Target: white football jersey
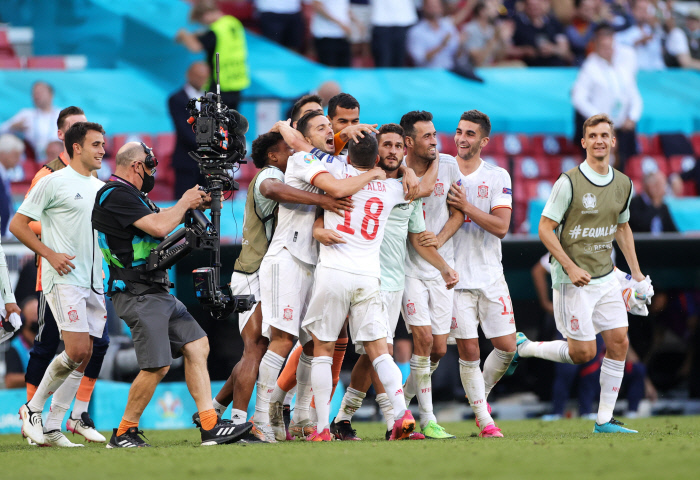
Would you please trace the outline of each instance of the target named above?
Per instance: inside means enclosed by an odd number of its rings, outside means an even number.
[[[452,183],[460,183],[462,177],[455,159],[451,156],[446,154],[440,154],[440,162],[437,179],[434,190],[430,196],[422,199],[426,230],[432,232],[437,235],[442,229],[449,218],[449,207],[447,203],[447,194]],[[409,242],[408,247],[408,254],[406,258],[406,276],[427,280],[435,279],[440,277],[440,272],[420,256]],[[453,239],[448,239],[438,251],[447,263],[452,267],[454,260]]]
[[[387,220],[392,210],[397,204],[408,203],[404,198],[403,186],[398,179],[388,179],[384,181],[372,181],[351,197],[355,206],[353,212],[345,211],[343,217],[328,210],[324,212],[324,228],[335,230],[341,234],[346,243],[327,246],[321,245],[319,264],[328,267],[356,274],[380,278],[380,251]],[[338,179],[358,176],[363,172],[350,165],[335,162],[328,169]]]
[[[456,289],[473,289],[482,288],[492,284],[503,274],[501,240],[493,234],[489,233],[466,216],[463,225],[454,235],[455,263],[454,267],[459,274],[460,280]],[[462,176],[462,184],[466,191],[467,201],[482,211],[489,213],[498,208],[512,208],[512,200],[511,177],[505,169],[482,161],[477,170],[467,176]]]
[[[316,206],[290,203],[280,203],[279,206],[277,226],[267,254],[274,255],[286,247],[294,257],[307,264],[316,265],[318,258],[318,243],[313,237],[313,226],[316,216]],[[303,191],[315,193],[322,193],[320,189],[312,185],[316,176],[323,173],[328,173],[325,164],[312,154],[307,152],[297,152],[289,157],[284,178],[285,184]]]

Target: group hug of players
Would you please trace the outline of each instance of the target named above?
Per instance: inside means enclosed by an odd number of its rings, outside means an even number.
[[[253,141],[251,157],[260,170],[250,183],[247,194],[241,253],[235,264],[230,286],[234,295],[254,294],[257,304],[238,318],[245,353],[214,400],[200,401],[187,381],[199,410],[192,418],[202,431],[202,445],[234,442],[270,443],[304,437],[307,441],[360,440],[350,422],[372,384],[387,426],[386,440],[456,438],[437,423],[432,404],[431,378],[450,341],[458,346],[460,377],[482,438],[504,436],[492,417],[487,395],[504,374],[513,374],[520,357],[536,357],[558,362],[583,363],[596,356],[595,335],[601,333],[608,349],[601,370],[601,399],[594,432],[633,432],[611,416],[622,380],[627,344],[627,304],[610,255],[615,238],[630,267],[628,294],[647,303],[654,291],[640,270],[628,221],[632,181],[608,164],[615,143],[612,120],[601,114],[586,120],[582,142],[588,158],[557,180],[542,217],[539,235],[551,254],[555,318],[564,341],[532,342],[516,330],[511,298],[503,273],[500,241],[509,230],[512,208],[512,186],[508,171],[481,160],[480,152],[488,144],[491,126],[488,115],[472,109],[459,117],[454,139],[458,152],[456,157],[438,153],[436,131],[429,111],[406,112],[398,124],[372,125],[359,123],[360,103],[343,92],[330,100],[327,117],[317,96],[309,95],[296,102],[289,121],[282,121]],[[330,420],[330,405],[349,338],[360,355],[336,418]],[[407,382],[392,358],[392,343],[400,313],[414,341]],[[108,445],[113,448],[146,446],[138,429],[138,417],[130,406]],[[25,434],[36,441],[41,428],[41,410],[32,399],[20,411]],[[140,191],[153,166],[151,150],[141,145],[146,162],[134,182]],[[494,347],[481,367],[478,326]],[[246,409],[256,386],[254,422],[247,421]],[[420,414],[419,429],[407,406],[416,397]],[[190,208],[200,206],[206,194],[187,193]],[[285,421],[293,395],[297,401],[289,424]],[[76,433],[87,434],[98,433],[83,423]],[[48,438],[40,437],[44,444],[74,446]],[[231,404],[231,421],[219,418]],[[148,232],[142,218],[132,224]],[[171,347],[178,332],[168,329]],[[136,338],[135,321],[126,320]]]

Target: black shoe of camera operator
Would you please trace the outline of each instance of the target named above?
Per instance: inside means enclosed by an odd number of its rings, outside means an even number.
[[[234,424],[229,420],[220,419],[212,429],[206,430],[200,427],[201,434],[202,446],[207,446],[231,443],[235,442],[245,435],[252,429],[254,424],[250,422],[238,425]]]

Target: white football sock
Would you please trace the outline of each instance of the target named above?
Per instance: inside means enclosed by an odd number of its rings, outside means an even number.
[[[61,354],[54,358],[48,367],[31,401],[28,402],[29,409],[33,412],[39,412],[43,411],[44,405],[49,397],[54,394],[69,375],[73,371],[81,364],[70,359],[64,349]]]
[[[312,361],[314,357],[310,357],[303,353],[300,356],[296,373],[297,381],[297,397],[292,417],[296,424],[310,420],[310,407],[311,401],[314,395],[312,391],[311,379]]]
[[[519,356],[527,358],[534,357],[552,361],[559,363],[567,363],[572,364],[574,363],[569,354],[569,347],[567,341],[559,340],[544,342],[537,342],[527,340],[518,347],[518,352]]]
[[[366,397],[366,393],[348,387],[345,393],[338,413],[335,420],[337,423],[341,421],[351,421],[353,415],[361,406],[364,398]]]
[[[494,348],[485,361],[483,369],[483,375],[485,386],[485,398],[487,398],[491,390],[502,377],[508,368],[516,352],[507,352]]]
[[[284,362],[284,358],[268,349],[260,363],[258,380],[256,384],[257,391],[256,395],[255,416],[255,420],[257,424],[264,425],[270,423],[269,414],[269,404],[270,396],[273,391],[276,384],[277,378]]]
[[[273,392],[270,398],[270,402],[273,403],[277,402],[282,403],[283,403],[287,394],[287,392],[286,392],[279,387],[279,384],[276,384]]]
[[[81,401],[76,398],[71,415],[72,419],[81,419],[82,412],[87,412],[89,405],[89,401],[87,402]]]
[[[235,425],[239,425],[245,423],[246,423],[247,417],[247,412],[242,410],[236,409],[232,409],[231,414],[231,420]],[[257,418],[257,412],[255,415],[256,415]]]
[[[436,417],[433,413],[431,383],[431,365],[430,358],[416,355],[412,355],[410,362],[411,369],[411,373],[414,377],[414,383],[416,390],[416,395],[419,403],[420,421],[421,429],[431,421],[436,421]],[[435,365],[437,369],[437,362]]]
[[[437,362],[432,362],[431,360],[430,365],[430,375],[433,376],[431,375],[435,372],[439,365],[439,361]]]
[[[331,368],[333,359],[329,356],[317,356],[312,359],[311,376],[311,382],[314,395],[318,419],[317,428],[317,432],[321,433],[329,426],[330,404],[332,388],[332,372]]]
[[[295,385],[290,391],[286,393],[283,404],[286,405],[290,405],[293,398],[297,391],[297,386]]]
[[[214,397],[213,401],[212,399],[213,407],[217,413],[217,415],[221,417],[224,413],[227,408],[227,406],[220,403]]]
[[[602,425],[610,421],[613,415],[613,412],[624,374],[625,362],[610,359],[606,357],[603,360],[600,372],[600,398],[599,407],[597,415],[597,424]]]
[[[405,398],[402,394],[401,378],[401,373],[392,358],[388,353],[379,356],[372,362],[375,370],[381,382],[392,405],[393,409],[394,419],[400,419],[404,415],[406,408]]]
[[[56,391],[53,396],[50,411],[43,429],[47,432],[54,430],[61,430],[62,423],[66,412],[70,406],[76,394],[84,374],[74,369]]]
[[[393,407],[386,393],[383,393],[376,395],[375,399],[379,406],[381,410],[387,425],[387,430],[392,430],[395,420],[394,421]]]
[[[480,360],[470,361],[459,359],[459,368],[461,381],[464,389],[475,415],[479,422],[481,429],[495,422],[488,412],[485,394],[484,377],[480,369]]]

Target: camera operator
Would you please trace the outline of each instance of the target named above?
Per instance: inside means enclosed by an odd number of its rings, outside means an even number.
[[[159,245],[165,236],[179,225],[188,210],[202,207],[209,197],[196,186],[185,193],[175,206],[162,210],[155,206],[146,195],[154,187],[157,162],[150,149],[143,143],[129,142],[117,152],[115,173],[97,195],[93,212],[93,224],[99,232],[100,248],[109,266],[110,276],[107,293],[112,299],[116,312],[127,324],[131,330],[139,366],[141,370],[131,387],[125,412],[118,429],[114,429],[108,448],[139,447],[149,446],[140,436],[144,433],[137,428],[140,417],[153,395],[155,388],[168,371],[173,357],[184,356],[185,374],[188,388],[196,403],[201,421],[201,433],[202,445],[229,443],[237,440],[252,428],[252,424],[234,425],[229,421],[219,420],[213,407],[207,361],[209,346],[205,333],[181,302],[169,293],[169,279],[165,270],[145,271],[146,261],[151,250]]]

